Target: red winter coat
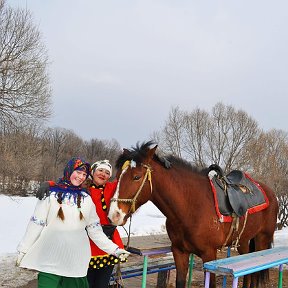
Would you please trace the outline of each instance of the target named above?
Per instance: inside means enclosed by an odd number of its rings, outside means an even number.
[[[117,180],[113,182],[107,182],[104,187],[104,189],[98,188],[97,189],[94,185],[89,188],[90,194],[93,201],[96,207],[96,211],[100,219],[100,223],[105,225],[110,224],[110,223],[108,219],[108,213],[110,205],[110,201],[111,199],[114,195],[116,188],[117,184]],[[100,249],[94,242],[90,240],[91,254],[92,258],[94,256],[100,256],[107,255],[107,253]],[[116,229],[112,238],[112,241],[116,244],[121,248],[124,248],[124,246],[119,233]],[[104,193],[104,197],[107,208],[107,210],[103,210],[101,199],[101,194],[102,190]]]

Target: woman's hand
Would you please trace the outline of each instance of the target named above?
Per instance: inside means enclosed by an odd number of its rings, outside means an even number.
[[[44,199],[49,196],[50,187],[55,185],[55,182],[53,181],[44,181],[46,182],[42,182],[36,193],[36,197],[40,200]]]
[[[124,249],[122,249],[118,247],[115,252],[115,256],[121,260],[121,261],[125,261],[128,257],[130,254],[130,252],[129,252]]]

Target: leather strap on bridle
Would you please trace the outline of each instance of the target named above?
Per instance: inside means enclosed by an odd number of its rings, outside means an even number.
[[[129,230],[128,235],[128,240],[126,246],[127,247],[129,247],[130,239],[130,233],[132,218],[132,214],[135,212],[136,208],[136,203],[138,196],[139,196],[146,181],[147,180],[149,180],[151,193],[152,193],[152,170],[150,166],[145,164],[141,164],[145,169],[146,167],[146,172],[144,176],[143,180],[140,186],[135,195],[132,199],[116,198],[111,198],[111,202],[115,201],[116,202],[121,202],[132,203],[129,211],[127,214],[130,218]],[[127,170],[131,164],[131,163],[132,162],[127,160],[123,165],[121,174],[119,178],[119,184],[120,182],[122,177]]]
[[[139,196],[146,181],[147,180],[148,180],[150,184],[150,189],[152,194],[152,170],[150,166],[145,164],[141,164],[145,169],[146,167],[146,172],[145,174],[142,182],[134,197],[132,199],[114,198],[111,199],[111,202],[115,201],[118,202],[122,202],[131,203],[131,206],[129,211],[128,214],[131,214],[135,212],[136,208],[136,203],[138,196]],[[119,183],[120,183],[122,175],[126,172],[129,167],[130,161],[126,161],[123,165],[122,168],[122,172],[119,179]]]

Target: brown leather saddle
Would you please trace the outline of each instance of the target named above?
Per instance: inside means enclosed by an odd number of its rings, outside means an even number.
[[[217,197],[219,210],[221,214],[226,216],[230,215],[234,212],[237,216],[241,217],[246,213],[248,209],[259,205],[265,203],[265,199],[263,193],[256,184],[247,177],[245,173],[239,170],[234,170],[225,176],[222,170],[217,164],[212,164],[208,169],[208,173],[211,171],[215,171],[213,178],[211,180],[215,188]]]

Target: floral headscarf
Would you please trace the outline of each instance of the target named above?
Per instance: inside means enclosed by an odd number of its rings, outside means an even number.
[[[63,177],[58,179],[57,184],[57,185],[72,188],[76,190],[80,190],[83,188],[76,186],[75,186],[72,184],[70,179],[71,175],[74,171],[75,170],[82,170],[86,172],[87,173],[87,177],[86,178],[90,175],[91,171],[91,167],[89,163],[86,162],[86,161],[79,157],[75,157],[70,160],[69,160],[64,169]]]
[[[50,187],[50,193],[56,197],[59,204],[59,209],[57,215],[63,222],[65,218],[64,213],[62,207],[62,203],[64,199],[68,199],[69,205],[71,205],[71,199],[77,207],[79,211],[80,219],[81,220],[83,219],[83,215],[81,211],[81,199],[86,197],[89,195],[87,191],[80,186],[74,186],[71,182],[70,178],[72,173],[76,170],[81,170],[86,172],[86,179],[90,175],[91,171],[91,167],[89,163],[85,162],[82,158],[75,157],[69,160],[64,169],[63,177],[59,178],[55,186]]]

